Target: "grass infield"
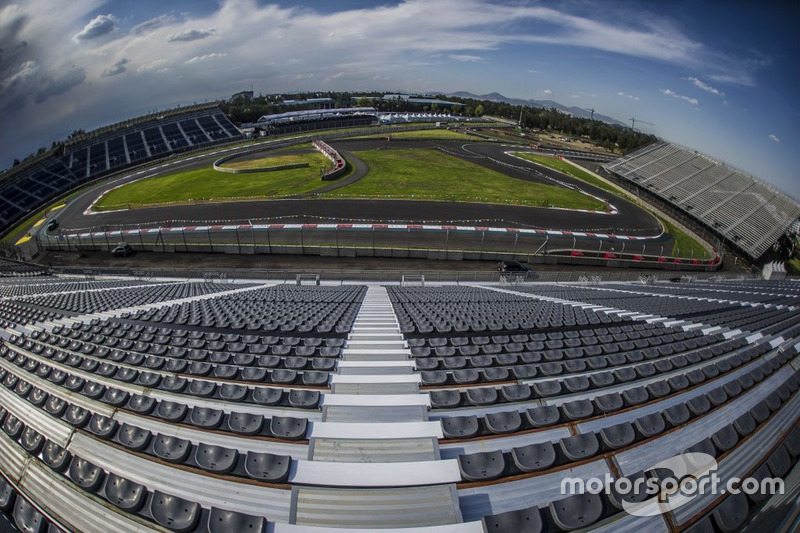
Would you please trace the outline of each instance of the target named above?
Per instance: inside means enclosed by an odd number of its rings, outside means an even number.
[[[355,154],[366,163],[370,169],[367,175],[357,182],[323,195],[327,197],[344,198],[370,198],[432,200],[505,204],[595,210],[603,210],[605,206],[603,202],[568,189],[515,179],[456,157],[435,150],[423,149],[364,150]]]
[[[279,198],[310,191],[320,187],[324,184],[320,179],[320,167],[330,167],[330,161],[320,153],[312,153],[302,156],[302,161],[309,162],[310,167],[288,170],[258,173],[232,174],[218,172],[209,167],[140,180],[109,191],[93,208],[98,211],[178,204],[186,204],[241,199],[262,199]]]

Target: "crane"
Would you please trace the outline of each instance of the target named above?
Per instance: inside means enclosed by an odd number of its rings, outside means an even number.
[[[628,119],[631,121],[631,128],[633,131],[635,124],[635,122],[638,120],[638,122],[649,125],[654,126],[656,125],[652,123],[651,123],[638,119],[636,119],[632,117],[632,118]]]

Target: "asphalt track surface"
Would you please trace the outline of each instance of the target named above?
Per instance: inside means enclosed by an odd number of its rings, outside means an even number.
[[[553,184],[554,180],[583,190],[597,197],[606,199],[619,210],[616,214],[595,213],[556,209],[491,204],[399,200],[339,199],[315,199],[312,193],[289,199],[262,201],[243,201],[157,207],[90,214],[83,214],[104,191],[138,179],[209,166],[222,155],[216,152],[163,163],[143,173],[131,173],[97,184],[70,201],[57,215],[63,234],[91,228],[95,231],[134,228],[182,226],[202,224],[265,223],[297,223],[348,222],[454,224],[560,230],[649,237],[647,244],[649,254],[671,249],[671,237],[659,235],[661,231],[659,223],[650,213],[631,203],[593,186],[552,170],[508,155],[509,151],[535,151],[525,147],[495,143],[429,140],[370,140],[337,140],[329,143],[354,165],[356,171],[346,180],[325,186],[324,191],[336,189],[358,180],[367,174],[368,168],[352,152],[379,149],[434,149],[498,171],[511,177],[526,181]],[[420,235],[419,245],[436,245],[441,237]],[[559,244],[567,247],[574,242],[570,239]],[[584,248],[597,247],[587,242]],[[240,150],[252,150],[252,145]],[[468,248],[470,239],[463,245]]]

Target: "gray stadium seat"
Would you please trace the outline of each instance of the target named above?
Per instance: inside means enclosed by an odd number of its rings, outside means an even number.
[[[459,467],[461,471],[462,478],[467,481],[486,481],[496,479],[500,477],[505,469],[505,461],[501,451],[497,450],[488,452],[482,452],[471,454],[458,456]]]
[[[105,439],[109,439],[113,437],[119,426],[118,422],[114,419],[98,414],[94,414],[91,419],[87,427],[87,430],[99,437]]]
[[[722,453],[723,453],[735,447],[739,439],[738,435],[732,424],[724,427],[719,430],[712,435],[711,439],[716,448]]]
[[[672,426],[678,426],[688,421],[692,416],[685,404],[679,404],[672,406],[663,411],[663,415],[666,421]]]
[[[522,422],[519,412],[515,411],[504,411],[500,412],[487,414],[484,419],[487,429],[494,434],[499,434],[512,433],[517,431],[521,428]]]
[[[181,422],[186,416],[188,409],[186,404],[161,400],[155,410],[155,416],[170,422]]]
[[[784,446],[781,446],[773,452],[767,461],[767,465],[772,473],[773,477],[784,477],[792,466],[792,463],[790,455]]]
[[[253,399],[257,404],[266,405],[276,405],[280,404],[283,398],[283,392],[281,389],[269,387],[256,387],[253,391]]]
[[[637,418],[634,422],[634,427],[640,436],[645,439],[653,437],[661,433],[667,428],[664,420],[660,413],[654,413]]]
[[[538,443],[520,447],[513,448],[511,452],[512,459],[517,467],[524,472],[532,472],[547,469],[553,466],[556,461],[556,454],[555,449],[552,443],[548,441],[546,442]]]
[[[145,415],[150,414],[155,409],[157,402],[153,397],[141,395],[132,395],[128,403],[128,408],[137,413]]]
[[[496,514],[484,517],[483,520],[484,527],[487,533],[540,533],[543,529],[543,523],[540,511],[538,507],[529,507],[529,508]]]
[[[260,516],[254,516],[227,510],[212,508],[209,514],[207,526],[208,526],[208,533],[228,533],[232,532],[263,533],[266,527],[267,522],[265,518]]]
[[[16,496],[16,493],[14,489],[4,478],[0,477],[0,510],[7,513],[13,509]]]
[[[748,499],[744,493],[729,494],[721,503],[717,505],[712,514],[715,523],[721,533],[731,533],[740,531],[746,522],[748,517],[749,509]]]
[[[605,447],[614,450],[632,445],[636,437],[632,424],[627,421],[607,427],[603,428],[599,431],[600,439]]]
[[[461,395],[459,391],[455,390],[444,390],[440,391],[431,391],[430,393],[431,407],[444,409],[458,407],[461,402]]]
[[[465,394],[466,399],[469,404],[479,406],[492,404],[496,402],[498,398],[497,390],[492,387],[481,387],[479,388],[468,388]]]
[[[145,503],[147,496],[147,491],[144,486],[126,479],[110,472],[107,478],[104,490],[106,499],[115,506],[125,511],[132,513],[138,512]]]
[[[173,463],[181,463],[187,459],[191,451],[192,445],[190,441],[173,436],[158,434],[153,441],[153,453],[157,457]]]
[[[441,420],[442,428],[445,438],[454,439],[470,438],[475,436],[479,433],[480,429],[477,417],[474,415],[468,415],[468,416],[446,417]]]
[[[593,400],[596,410],[600,413],[609,413],[623,408],[623,400],[621,395],[615,392],[595,397]]]
[[[229,448],[201,443],[197,446],[194,457],[196,462],[199,467],[210,472],[220,474],[227,474],[235,467],[238,456],[237,451]]]
[[[156,522],[161,525],[169,529],[178,533],[187,533],[194,529],[201,516],[201,508],[196,502],[192,502],[157,491],[155,491],[150,506],[150,512]]]
[[[579,494],[567,497],[549,504],[548,508],[551,517],[556,526],[567,531],[588,527],[595,523],[601,516],[603,512],[603,502],[600,496],[586,493],[587,494]]]
[[[528,385],[520,384],[515,384],[513,385],[503,385],[500,391],[502,396],[506,401],[511,402],[525,401],[531,398],[532,392]]]
[[[559,409],[555,406],[549,405],[551,406],[536,406],[531,408],[526,411],[526,417],[531,425],[538,428],[545,427],[559,423],[561,416]]]
[[[189,422],[194,425],[206,429],[215,429],[219,427],[224,416],[224,412],[221,410],[208,407],[200,407],[196,406],[191,409],[189,417]]]
[[[548,380],[550,381],[538,382],[531,385],[536,394],[541,397],[547,397],[554,396],[558,395],[562,393],[562,387],[559,381],[555,380]]]
[[[570,461],[579,461],[596,455],[599,451],[599,443],[597,438],[594,433],[586,433],[563,438],[559,442],[559,449],[564,456]]]
[[[69,466],[71,464],[72,456],[70,452],[51,441],[47,441],[42,451],[42,461],[56,472],[63,473]]]
[[[319,402],[320,395],[319,391],[314,390],[294,389],[288,393],[288,401],[290,406],[297,408],[313,408],[317,406]]]
[[[276,437],[289,440],[298,440],[305,437],[307,428],[307,420],[303,418],[285,417],[280,417],[276,416],[271,418],[270,429],[271,433]]]
[[[68,473],[69,478],[76,484],[85,490],[92,492],[98,489],[103,481],[105,474],[101,468],[79,457],[74,457],[70,466]]]
[[[583,399],[581,400],[575,400],[561,404],[561,409],[566,420],[571,421],[578,420],[592,416],[594,409],[593,405],[588,399]]]
[[[43,515],[35,508],[23,497],[16,497],[13,516],[14,522],[21,533],[44,533],[47,528],[47,522]]]
[[[140,451],[145,449],[150,441],[152,435],[149,430],[144,429],[124,423],[123,423],[116,436],[116,440],[125,447],[135,451]]]
[[[256,435],[260,433],[264,424],[264,416],[259,414],[247,413],[231,412],[228,419],[228,427],[232,432],[244,435]]]
[[[245,462],[245,471],[248,476],[258,480],[277,483],[285,481],[288,477],[291,465],[291,456],[279,455],[268,453],[262,453],[250,451],[247,454]]]

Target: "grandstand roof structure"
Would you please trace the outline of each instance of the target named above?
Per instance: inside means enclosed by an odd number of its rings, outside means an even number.
[[[604,165],[603,168],[649,191],[685,212],[755,259],[763,255],[800,216],[800,203],[784,193],[748,174],[690,149],[666,142],[657,142]]]
[[[357,115],[376,114],[376,109],[372,107],[350,107],[346,108],[320,109],[293,111],[261,116],[256,123],[261,124],[282,123],[295,121],[316,120],[344,115]]]

